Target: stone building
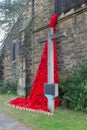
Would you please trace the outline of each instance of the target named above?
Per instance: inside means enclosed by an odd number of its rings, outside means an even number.
[[[19,95],[24,95],[25,93],[25,87],[32,84],[40,61],[41,55],[43,51],[44,44],[39,44],[37,41],[39,38],[47,34],[47,31],[49,22],[52,12],[52,0],[30,0],[29,3],[26,8],[22,13],[8,35],[3,44],[2,53],[2,57],[0,62],[0,66],[4,65],[3,66],[3,68],[0,78],[2,81],[13,80],[18,82],[18,90],[17,90]],[[67,35],[67,37],[63,38],[57,40],[57,45],[58,63],[58,68],[59,74],[64,79],[68,77],[71,69],[76,65],[79,60],[83,59],[87,59],[87,1],[85,0],[57,0],[55,5],[56,7],[56,11],[59,15],[59,18],[57,24],[57,31],[66,31]]]

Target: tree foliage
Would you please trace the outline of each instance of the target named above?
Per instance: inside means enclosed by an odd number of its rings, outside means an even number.
[[[16,21],[18,17],[22,12],[26,5],[28,1],[29,0],[2,0],[4,1],[0,2],[0,24],[1,28],[5,30],[7,32],[8,32]]]

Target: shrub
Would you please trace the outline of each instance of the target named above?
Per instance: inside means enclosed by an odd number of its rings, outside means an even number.
[[[60,97],[62,106],[65,106],[75,110],[79,110],[86,111],[87,113],[87,68],[86,64],[79,63],[76,68],[75,68],[71,71],[72,73],[72,75],[68,80],[64,81],[60,81]]]
[[[8,81],[6,82],[0,82],[0,94],[7,94],[5,93],[10,94],[16,94],[17,88],[17,82],[14,82],[10,81],[12,82]]]

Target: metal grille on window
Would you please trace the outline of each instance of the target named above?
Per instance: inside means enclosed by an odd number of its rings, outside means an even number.
[[[74,8],[75,10],[79,8],[79,6],[80,8],[82,4],[86,4],[87,6],[87,0],[55,0],[55,4],[56,10],[55,9],[56,13],[61,14],[63,11],[65,13],[71,9]]]

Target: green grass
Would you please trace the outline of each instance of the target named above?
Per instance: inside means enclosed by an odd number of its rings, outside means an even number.
[[[13,96],[9,95],[11,96],[5,95],[0,95],[0,111],[2,111],[12,116],[21,122],[29,126],[34,128],[36,130],[87,130],[87,114],[81,112],[77,112],[69,110],[58,108],[55,112],[53,116],[49,116],[44,114],[34,112],[30,112],[16,109],[11,108],[13,107],[8,107],[6,104],[6,102],[15,96]]]

